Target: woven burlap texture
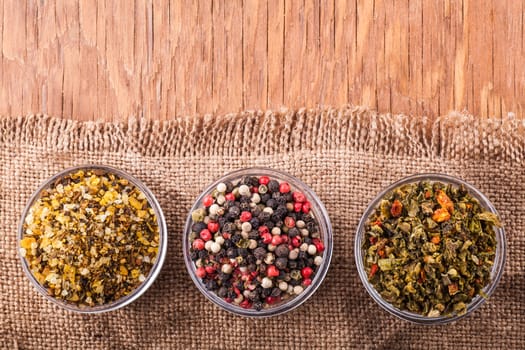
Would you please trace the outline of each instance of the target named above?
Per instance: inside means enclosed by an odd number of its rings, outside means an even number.
[[[42,116],[0,118],[0,210],[2,222],[0,229],[0,348],[142,349],[151,348],[323,348],[430,349],[525,348],[525,280],[525,173],[523,166],[525,155],[525,122],[511,118],[503,120],[482,119],[456,114],[433,120],[393,115],[381,115],[354,107],[333,109],[268,112],[250,112],[221,116],[181,117],[165,122],[131,119],[125,123],[84,123]],[[486,194],[501,214],[508,240],[508,255],[504,275],[494,295],[472,315],[453,324],[438,326],[420,326],[398,320],[384,311],[368,296],[357,275],[353,247],[356,227],[367,204],[383,187],[405,176],[424,172],[445,173],[465,179]],[[332,264],[325,280],[316,293],[301,307],[284,315],[265,319],[248,319],[232,315],[216,307],[200,294],[190,279],[183,263],[181,241],[183,226],[192,203],[205,186],[229,171],[249,166],[264,166],[282,170],[298,177],[314,189],[326,206],[333,225],[334,245]],[[30,195],[46,178],[67,167],[88,163],[100,163],[118,167],[140,178],[155,194],[165,212],[169,234],[168,257],[156,282],[139,300],[120,310],[100,315],[81,315],[62,310],[39,296],[23,273],[17,253],[16,233],[21,213]]]

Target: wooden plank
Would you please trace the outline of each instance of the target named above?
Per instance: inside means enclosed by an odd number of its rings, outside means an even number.
[[[315,107],[321,105],[339,106],[348,103],[364,105],[379,111],[436,117],[454,110],[465,110],[481,117],[503,117],[510,111],[523,118],[525,99],[525,50],[523,2],[486,0],[446,0],[439,2],[400,0],[353,1],[333,0],[276,1],[262,0],[211,1],[207,0],[174,2],[167,0],[75,0],[64,2],[24,2],[5,0],[0,7],[2,26],[0,68],[0,114],[16,115],[41,112],[81,120],[102,120],[125,119],[132,115],[164,120],[175,115],[236,112],[246,108]]]
[[[284,52],[285,54],[284,37],[285,13],[284,0],[277,0],[275,1],[269,0],[267,7],[268,14],[267,19],[268,27],[267,40],[268,54],[267,52],[268,68],[268,84],[267,107],[273,109],[279,109],[284,103]]]
[[[242,32],[243,50],[243,108],[248,109],[265,109],[267,102],[268,76],[267,27],[267,2],[255,0],[243,0],[243,28]]]

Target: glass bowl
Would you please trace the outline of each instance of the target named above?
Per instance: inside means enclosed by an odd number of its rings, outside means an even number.
[[[48,300],[65,309],[75,312],[84,313],[100,313],[115,310],[125,306],[136,300],[151,286],[158,275],[164,262],[167,250],[167,229],[165,219],[159,204],[154,196],[151,192],[141,181],[121,170],[109,166],[101,165],[83,165],[66,169],[58,173],[47,180],[33,193],[23,211],[18,229],[18,249],[23,269],[37,291],[41,294]],[[31,208],[41,197],[44,191],[53,187],[57,181],[81,170],[95,170],[105,174],[113,174],[122,179],[126,180],[137,188],[144,196],[155,215],[159,233],[159,237],[158,250],[154,259],[149,261],[153,262],[147,276],[139,276],[140,284],[127,294],[113,301],[92,306],[88,305],[78,305],[73,302],[58,298],[53,295],[39,282],[30,269],[28,262],[22,253],[21,243],[25,234],[24,224],[28,215],[31,215]],[[66,280],[65,271],[62,280]],[[66,210],[63,206],[62,213]],[[67,235],[65,239],[67,242]]]
[[[502,227],[492,226],[495,232],[496,244],[496,250],[494,259],[490,274],[490,281],[482,289],[482,293],[475,296],[466,306],[466,310],[460,313],[452,312],[451,314],[430,316],[399,309],[384,299],[381,296],[369,280],[368,274],[365,270],[364,258],[366,253],[364,248],[365,228],[369,223],[369,218],[378,207],[382,199],[397,188],[403,185],[424,181],[428,181],[432,183],[438,182],[447,185],[449,184],[457,188],[463,185],[471,196],[479,201],[481,207],[490,212],[497,215],[497,211],[492,204],[478,189],[464,181],[451,176],[440,174],[421,174],[407,177],[396,182],[387,187],[374,198],[365,211],[358,225],[355,243],[355,255],[356,263],[359,275],[362,282],[370,296],[384,309],[390,313],[402,319],[421,324],[440,324],[455,321],[464,317],[480,307],[485,301],[494,291],[499,281],[504,269],[506,250],[505,232]]]
[[[199,195],[190,211],[186,223],[183,236],[183,253],[187,269],[191,278],[201,293],[212,302],[223,309],[238,315],[249,317],[266,317],[285,313],[297,307],[306,301],[319,287],[326,275],[331,260],[332,250],[332,229],[326,209],[314,192],[304,183],[292,176],[282,172],[266,168],[248,168],[232,172],[222,177],[209,186]],[[257,187],[255,182],[263,176],[276,181],[289,184],[292,192],[301,192],[306,198],[296,197],[290,203],[301,203],[305,199],[310,203],[311,207],[308,215],[313,215],[317,222],[317,226],[310,226],[310,231],[303,228],[302,235],[294,236],[298,231],[279,226],[284,230],[267,232],[264,225],[265,221],[256,222],[245,231],[241,224],[243,215],[228,218],[234,226],[227,226],[224,220],[214,235],[217,228],[211,229],[213,237],[205,242],[212,248],[210,242],[218,241],[224,245],[220,247],[221,251],[217,253],[202,246],[195,248],[195,241],[203,237],[201,230],[204,226],[196,227],[193,216],[204,208],[204,217],[212,216],[213,220],[220,221],[219,217],[216,213],[217,206],[213,210],[211,205],[210,194],[214,194],[216,198],[213,203],[222,203],[223,208],[229,205],[234,206],[242,201],[239,194],[235,199],[231,195],[227,201],[221,195],[238,191],[233,189],[246,180],[253,189]],[[309,273],[304,275],[301,265],[292,262],[291,250],[301,251],[298,245],[302,246],[306,241],[311,245],[316,244],[313,248],[309,247],[301,256],[302,261],[316,262],[310,279]],[[213,287],[208,290],[206,284],[210,279],[214,279],[215,273],[231,282],[220,282],[223,287],[221,296],[221,290]],[[205,273],[203,264],[219,260],[214,257],[224,255],[220,263],[215,265],[217,271],[210,271],[211,275]],[[238,276],[248,276],[250,271],[254,273],[243,286],[244,291],[238,290],[236,295],[232,286],[243,278]],[[239,191],[245,195],[253,206],[249,210],[244,207],[243,211],[250,211],[257,205],[252,202],[254,197],[263,198],[264,186],[256,197],[252,192]],[[271,289],[273,294],[278,287],[282,292],[278,297],[271,300],[267,298],[267,291]],[[269,201],[264,204],[261,200],[254,216],[265,209]],[[265,260],[268,256],[268,250],[274,249],[276,260]],[[202,260],[194,256],[200,252],[199,248],[205,252],[206,257]],[[284,261],[277,258],[284,256],[288,248],[288,266]],[[299,223],[302,214],[297,214],[297,227],[303,227],[303,222]],[[289,242],[282,242],[281,238],[266,244],[276,236],[282,237]],[[235,254],[242,257],[241,248],[245,248],[243,260],[238,258]],[[219,213],[224,216],[229,214],[229,210],[222,213],[219,208]],[[255,291],[258,296],[254,298],[250,291]],[[291,227],[296,224],[289,221],[287,225]],[[231,276],[224,276],[223,271],[228,272]],[[217,192],[217,186],[225,192]],[[309,232],[318,240],[312,240]],[[294,276],[295,281],[290,280],[289,276]],[[278,266],[278,270],[273,268],[269,266]],[[238,236],[244,237],[237,242]],[[228,189],[223,184],[230,184]],[[243,266],[243,261],[246,261],[247,266]],[[291,215],[289,210],[285,216]],[[265,180],[258,180],[264,184]],[[236,221],[240,225],[235,227]],[[318,255],[322,258],[313,258]],[[302,281],[299,285],[296,280]],[[198,221],[202,218],[195,217]],[[228,265],[225,270],[223,265]],[[280,283],[287,280],[286,284]],[[236,217],[241,219],[234,221]],[[258,220],[263,217],[257,216]],[[277,221],[278,227],[281,222]],[[271,205],[276,206],[272,201]],[[312,251],[307,250],[318,248]],[[206,282],[202,278],[206,278]]]

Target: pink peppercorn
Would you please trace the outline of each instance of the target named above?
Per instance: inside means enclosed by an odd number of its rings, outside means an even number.
[[[293,193],[293,200],[296,202],[302,203],[306,201],[306,198],[304,194],[296,191],[296,192]]]
[[[291,228],[295,227],[295,220],[291,217],[286,217],[284,220],[284,224],[289,228]]]
[[[239,305],[243,308],[247,309],[251,308],[252,304],[248,299],[244,299]]]
[[[232,193],[228,193],[225,195],[225,199],[228,201],[235,201],[235,195]]]
[[[281,297],[279,296],[273,297],[275,296],[268,296],[268,298],[267,296],[265,300],[266,302],[266,303],[270,305],[280,301],[281,299]]]
[[[254,186],[250,188],[251,193],[258,193],[259,189],[259,187],[255,186]]]
[[[306,201],[308,202],[303,203],[302,208],[303,213],[307,214],[308,213],[310,212],[311,206],[310,202]]]
[[[214,221],[210,221],[207,226],[209,231],[212,233],[214,233],[218,232],[219,228],[219,224],[218,223]]]
[[[204,268],[206,273],[211,275],[212,274],[216,272],[216,270],[214,266],[209,265]]]
[[[260,226],[258,229],[259,234],[261,235],[265,233],[269,233],[269,228],[267,226],[263,225],[264,226]]]
[[[307,278],[308,279],[304,279],[302,283],[303,283],[304,286],[308,286],[311,285],[312,281],[311,279]]]
[[[283,183],[280,183],[279,187],[279,191],[282,193],[286,193],[290,192],[291,188],[289,184],[285,182],[281,182]]]
[[[209,229],[204,229],[200,231],[200,236],[204,242],[206,242],[212,239],[212,235]]]
[[[268,277],[275,277],[279,276],[279,270],[273,265],[269,265],[266,270],[266,273]]]
[[[309,279],[313,273],[313,269],[307,266],[308,267],[304,267],[301,271],[301,274],[304,280],[305,279]]]
[[[301,239],[297,236],[296,236],[292,238],[291,242],[292,246],[296,248],[300,246],[301,244]]]
[[[294,205],[294,211],[298,213],[299,212],[301,212],[303,207],[303,203],[297,202],[295,202]]]
[[[275,246],[277,246],[281,244],[282,243],[282,239],[281,236],[277,235],[274,235],[271,240],[271,244]]]
[[[265,244],[269,244],[271,243],[273,238],[272,238],[273,236],[268,232],[264,232],[266,233],[261,234],[261,238],[263,239],[263,243]]]
[[[202,239],[198,238],[194,240],[192,244],[193,249],[197,250],[201,250],[204,249],[205,245],[204,241]]]
[[[212,205],[214,201],[213,197],[210,195],[206,195],[203,199],[203,205],[206,207],[208,207]]]
[[[320,239],[315,238],[315,239],[312,240],[312,242],[315,246],[316,247],[316,251],[319,253],[323,252],[325,248],[324,245]]]
[[[261,176],[259,179],[259,184],[263,185],[267,185],[270,181],[270,178],[267,176]]]
[[[251,212],[247,211],[243,211],[240,215],[240,221],[242,222],[246,222],[251,220],[252,219],[252,215]]]
[[[204,278],[206,276],[206,272],[204,267],[200,266],[202,267],[200,267],[196,269],[196,273],[197,277],[202,278]]]

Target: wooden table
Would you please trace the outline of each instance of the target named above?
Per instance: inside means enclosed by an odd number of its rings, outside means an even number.
[[[132,115],[158,119],[167,119],[176,115],[237,112],[241,110],[292,107],[338,106],[348,103],[368,106],[379,111],[436,117],[452,110],[466,110],[481,117],[502,117],[511,112],[522,118],[525,104],[525,71],[524,2],[515,0],[413,1],[409,0],[343,1],[242,0],[160,1],[67,0],[47,1],[31,1],[5,0],[0,8],[2,22],[0,74],[0,115],[40,113],[82,120],[113,120],[126,118]]]

